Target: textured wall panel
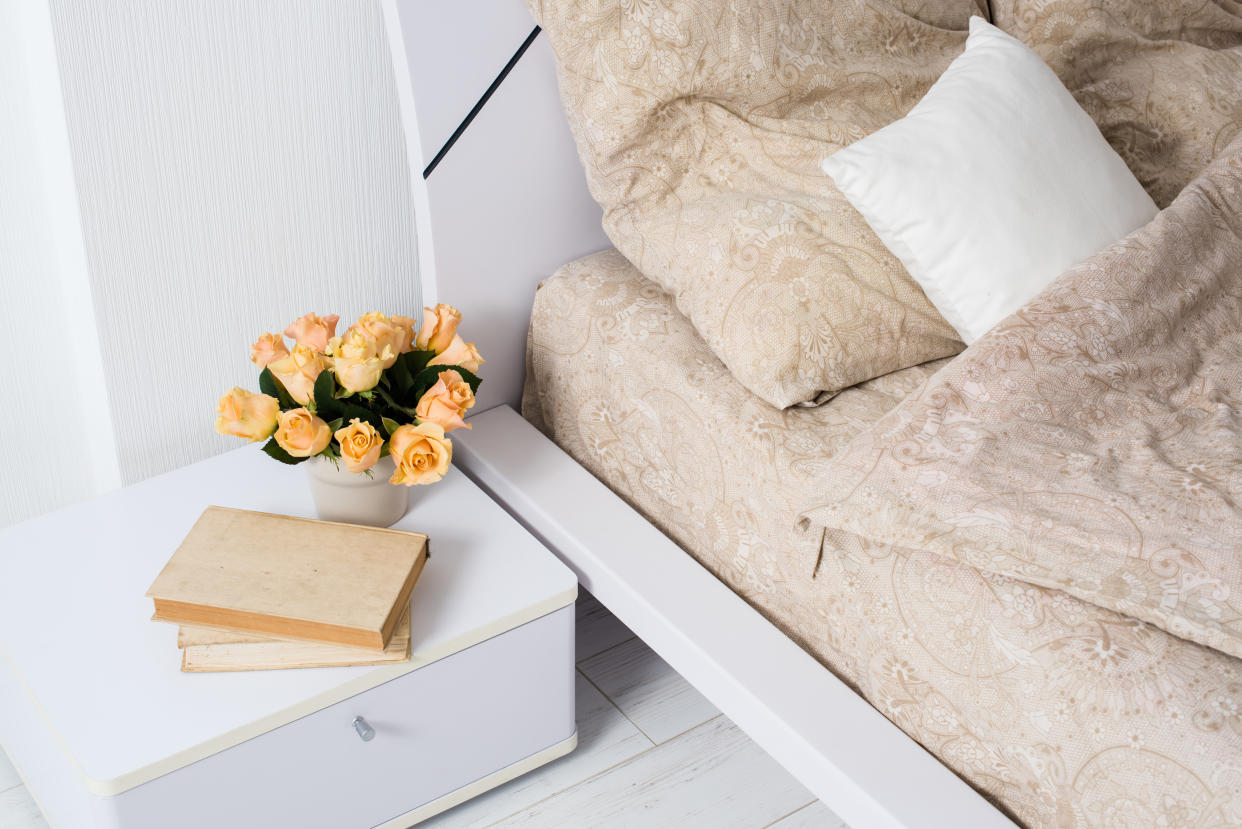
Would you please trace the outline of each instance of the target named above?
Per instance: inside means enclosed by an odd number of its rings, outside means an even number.
[[[269,0],[265,2],[165,0],[51,0],[90,271],[123,480],[132,482],[237,445],[212,431],[215,400],[232,384],[257,388],[257,373],[247,360],[249,343],[263,330],[277,330],[303,311],[340,312],[346,321],[369,308],[413,314],[420,306],[409,179],[390,60],[379,5],[373,0]]]

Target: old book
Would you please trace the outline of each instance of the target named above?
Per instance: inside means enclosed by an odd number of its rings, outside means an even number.
[[[155,619],[179,624],[221,627],[278,637],[329,643],[379,651],[386,649],[427,556],[427,538],[424,534],[289,517],[211,506],[205,510],[146,594],[154,600]]]
[[[178,644],[182,651],[181,671],[186,672],[219,672],[389,664],[407,661],[411,653],[410,616],[408,610],[400,620],[387,647],[382,652],[326,643],[271,638],[256,634],[202,626],[183,625],[179,630]]]

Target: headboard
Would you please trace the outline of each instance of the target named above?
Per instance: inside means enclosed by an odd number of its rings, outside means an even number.
[[[463,331],[477,343],[486,360],[476,413],[504,403],[518,406],[524,374],[526,335],[536,284],[568,261],[610,246],[600,227],[601,210],[591,198],[559,98],[552,53],[521,0],[382,0],[387,35],[391,48],[410,165],[416,220],[421,287],[425,305],[444,300],[464,312]]]

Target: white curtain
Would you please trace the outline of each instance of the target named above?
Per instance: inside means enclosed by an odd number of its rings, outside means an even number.
[[[247,359],[250,342],[307,311],[340,313],[345,321],[370,308],[413,315],[420,304],[409,177],[391,65],[378,3],[313,0],[170,2],[166,0],[0,0],[0,93],[5,113],[21,113],[0,125],[0,295],[13,338],[0,403],[10,415],[0,506],[1,525],[237,447],[212,431],[216,398],[233,384],[256,388],[258,374]]]

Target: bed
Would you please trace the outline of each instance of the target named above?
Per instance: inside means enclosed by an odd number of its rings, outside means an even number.
[[[991,574],[954,559],[798,519],[831,489],[832,472],[879,420],[915,403],[925,383],[966,362],[942,358],[875,375],[813,405],[778,408],[755,396],[717,356],[737,341],[707,343],[664,292],[615,251],[600,226],[626,218],[596,205],[562,109],[553,50],[515,0],[463,0],[449,5],[385,0],[384,11],[400,93],[416,212],[423,302],[450,301],[484,324],[479,346],[489,359],[472,431],[458,440],[456,462],[574,569],[583,584],[754,739],[856,829],[868,827],[1061,826],[1232,825],[1242,813],[1242,662],[1056,589]],[[1130,0],[947,1],[856,5],[869,10],[907,6],[926,19],[892,29],[894,39],[925,32],[947,57],[963,20],[935,18],[937,7],[965,5],[1041,43],[1041,56],[1064,78],[1162,207],[1238,134],[1242,20],[1233,4],[1184,2],[1144,7],[1137,21],[1123,19]],[[1150,127],[1151,114],[1191,123],[1193,135],[1173,135]],[[1205,82],[1160,84],[1190,64]],[[945,348],[942,329],[918,331],[932,351]],[[803,238],[776,235],[773,250],[796,250]],[[794,152],[779,140],[746,152]],[[866,348],[868,327],[858,326],[855,347]]]
[[[817,501],[822,472],[840,449],[944,365],[943,360],[899,371],[851,388],[819,407],[774,410],[739,385],[662,291],[611,250],[574,262],[543,283],[535,299],[524,410],[528,419],[930,751],[1019,820],[1030,826],[1137,825],[1228,825],[1237,810],[1239,734],[1223,720],[1239,687],[1240,661],[1056,591],[990,576],[938,556],[799,525],[798,516]]]

